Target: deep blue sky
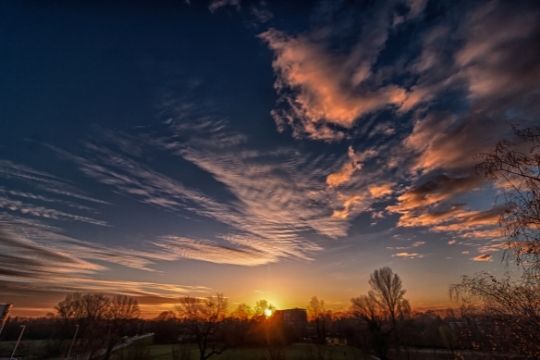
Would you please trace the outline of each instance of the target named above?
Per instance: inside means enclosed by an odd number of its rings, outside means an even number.
[[[21,312],[39,314],[69,291],[119,292],[139,296],[149,314],[167,308],[178,295],[223,291],[236,303],[265,297],[280,306],[303,305],[312,294],[325,298],[332,307],[346,307],[348,299],[365,291],[369,271],[388,264],[401,275],[415,307],[447,305],[447,286],[462,274],[480,270],[506,271],[500,260],[503,239],[498,229],[500,188],[474,171],[479,155],[512,136],[511,124],[529,126],[538,116],[539,41],[539,10],[533,1],[364,1],[278,2],[222,0],[193,2],[175,1],[96,2],[90,1],[10,1],[0,4],[0,261],[0,301],[16,302]],[[27,294],[36,294],[47,301],[29,301]]]

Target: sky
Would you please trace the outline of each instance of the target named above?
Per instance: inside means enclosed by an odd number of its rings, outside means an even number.
[[[418,309],[451,306],[447,288],[465,275],[484,270],[499,274],[514,269],[501,261],[505,242],[497,221],[505,207],[501,200],[502,185],[477,173],[475,165],[500,140],[513,138],[512,126],[533,126],[540,116],[540,5],[534,1],[249,1],[243,0],[185,1],[13,1],[0,4],[0,289],[0,302],[13,302],[16,315],[45,315],[69,291],[119,293],[137,297],[147,317],[172,308],[180,296],[206,296],[223,291],[232,306],[265,298],[279,308],[305,305],[316,295],[332,309],[347,309],[351,298],[367,292],[370,272],[387,265],[401,276],[412,306]]]

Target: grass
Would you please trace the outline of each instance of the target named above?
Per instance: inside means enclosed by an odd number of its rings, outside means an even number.
[[[133,352],[129,350],[142,351],[149,357],[144,356],[144,359],[153,360],[174,360],[172,355],[173,351],[178,345],[174,344],[167,344],[165,345],[151,345],[122,350],[115,354],[114,358],[118,360],[125,359],[130,359]],[[222,354],[211,357],[211,360],[265,360],[269,359],[269,350],[263,347],[253,348],[231,348]],[[326,356],[322,359],[329,360],[368,360],[370,358],[362,354],[360,350],[347,346],[323,346],[321,349]],[[299,343],[287,346],[282,349],[284,354],[283,360],[310,360],[317,359],[317,347],[312,344]],[[16,357],[20,359],[37,359],[42,358],[43,350],[46,345],[46,341],[37,340],[33,341],[22,341],[17,351]],[[0,357],[10,357],[15,342],[11,341],[0,342]],[[194,347],[190,347],[191,360],[198,360],[198,350]]]
[[[214,356],[210,359],[221,360],[262,360],[269,359],[269,349],[262,347],[260,348],[235,348],[227,350],[223,354]],[[365,360],[369,359],[357,349],[347,346],[323,346],[321,349],[325,355],[324,359],[338,360]],[[312,360],[317,358],[317,346],[310,344],[294,344],[283,348],[284,352],[284,359],[289,360]],[[173,360],[172,354],[173,350],[177,345],[153,345],[148,348],[150,359],[155,360]],[[190,351],[192,360],[198,359],[198,353],[195,348],[191,348]]]
[[[46,341],[42,340],[26,340],[21,342],[16,352],[16,358],[21,358],[30,359],[37,358],[37,354],[42,353],[42,349],[45,347]],[[16,342],[14,341],[0,341],[0,358],[5,357],[9,358],[12,352]]]

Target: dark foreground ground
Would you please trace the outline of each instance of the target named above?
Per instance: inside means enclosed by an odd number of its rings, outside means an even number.
[[[213,356],[211,359],[220,360],[263,360],[267,359],[308,360],[319,358],[319,354],[324,355],[323,359],[340,360],[366,360],[372,358],[365,355],[359,350],[355,348],[347,346],[326,346],[320,347],[310,344],[294,344],[289,346],[269,349],[265,348],[240,348],[230,349],[220,355]],[[174,354],[176,354],[178,359],[185,360],[181,356],[187,352],[191,354],[190,359],[198,359],[198,353],[194,347],[187,349],[174,344],[168,344],[166,345],[157,345],[137,346],[119,351],[114,356],[114,360],[141,360],[145,359],[152,360],[176,360]],[[39,355],[46,345],[46,341],[26,341],[21,344],[17,352],[17,359],[45,359]],[[15,342],[0,342],[0,358],[4,357],[8,358]],[[62,359],[60,358],[47,358],[51,360]]]
[[[283,347],[269,348],[240,348],[230,349],[220,355],[214,356],[210,359],[219,360],[350,360],[375,360],[375,357],[363,353],[359,349],[344,345],[334,346],[316,346],[312,344],[299,343]],[[163,345],[134,345],[116,352],[112,360],[185,360],[189,359],[194,360],[198,359],[198,353],[194,347],[180,347],[175,344],[167,344]],[[467,360],[509,359],[516,360],[521,358],[510,355],[499,355],[465,351],[457,351],[453,353],[445,350],[433,349],[405,349],[399,353],[391,352],[390,358],[394,360],[454,360],[458,359]],[[51,360],[57,360],[64,359],[64,357],[46,357],[42,355],[47,345],[47,341],[25,341],[21,343],[16,355],[17,360],[32,360],[36,359]],[[0,358],[9,359],[15,342],[0,342]]]

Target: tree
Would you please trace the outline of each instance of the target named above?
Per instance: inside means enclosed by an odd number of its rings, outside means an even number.
[[[89,294],[73,293],[66,296],[62,301],[57,304],[56,308],[58,316],[64,320],[65,325],[70,323],[79,325],[79,343],[81,343],[83,351],[90,351],[90,355],[100,348],[105,347],[105,359],[109,359],[112,352],[112,350],[123,333],[126,322],[139,316],[139,309],[137,299],[122,295],[107,296],[103,294]],[[103,339],[104,331],[107,335],[105,344],[98,339]]]
[[[398,325],[398,321],[409,315],[410,311],[410,306],[408,301],[404,297],[406,292],[402,287],[401,278],[388,267],[384,267],[373,272],[370,277],[369,283],[371,290],[365,295],[351,299],[353,314],[359,318],[364,320],[367,324],[371,339],[371,344],[374,350],[381,359],[387,359],[387,354],[390,343],[391,337],[399,344],[399,338],[397,335]]]
[[[319,299],[315,296],[313,296],[308,304],[307,308],[309,319],[315,323],[316,336],[316,340],[318,344],[325,344],[326,340],[327,327],[331,316],[330,312],[325,309],[324,301]]]
[[[250,319],[253,315],[253,311],[249,305],[245,304],[241,304],[231,313],[231,317],[239,320],[246,321]]]
[[[475,326],[480,333],[483,341],[488,342],[486,348],[495,351],[517,353],[533,358],[540,358],[540,344],[537,338],[538,329],[540,329],[540,287],[529,282],[516,282],[507,277],[499,279],[487,273],[481,273],[471,277],[463,276],[461,283],[453,285],[450,289],[451,298],[462,301],[466,304],[478,304],[481,311],[478,315],[482,317],[481,327]]]
[[[266,300],[262,299],[257,301],[255,306],[254,311],[253,317],[258,318],[264,318],[266,315],[266,313],[269,309],[272,313],[275,309],[275,307]]]
[[[540,128],[531,128],[523,130],[515,129],[515,139],[511,141],[502,141],[497,144],[493,152],[482,155],[482,161],[478,166],[478,170],[485,175],[496,180],[498,186],[504,190],[504,197],[506,204],[506,210],[501,217],[500,222],[504,229],[508,240],[508,247],[512,250],[518,263],[532,276],[538,278],[540,274]]]
[[[380,310],[380,314],[383,315],[385,319],[389,318],[393,329],[395,329],[398,318],[402,318],[410,313],[410,307],[409,303],[404,297],[406,291],[402,287],[402,282],[398,274],[394,274],[392,270],[388,267],[384,267],[374,271],[371,275],[369,282],[371,289],[368,294],[370,298],[374,299]]]
[[[511,141],[500,141],[492,152],[482,155],[482,161],[478,166],[478,170],[488,177],[495,179],[497,187],[503,191],[506,210],[500,218],[500,224],[506,233],[508,252],[524,272],[520,280],[512,280],[509,276],[499,279],[486,273],[480,273],[473,276],[464,276],[461,282],[450,287],[450,293],[453,298],[467,304],[473,304],[480,308],[481,313],[473,316],[482,316],[482,326],[477,327],[483,341],[490,341],[489,349],[520,353],[535,358],[540,356],[540,346],[534,335],[540,327],[540,127],[522,130],[515,128],[515,138]],[[503,339],[512,339],[504,343]],[[503,344],[506,348],[500,349]]]
[[[178,341],[178,320],[175,311],[163,311],[151,322],[152,330],[155,334],[154,338],[155,342],[162,343],[172,343]]]
[[[137,300],[131,297],[123,295],[117,295],[109,297],[108,306],[106,317],[107,319],[107,330],[108,338],[106,350],[104,358],[106,360],[110,358],[113,349],[122,335],[127,324],[131,320],[139,317],[140,312],[138,302]]]
[[[61,301],[55,307],[59,318],[63,321],[63,328],[79,326],[77,343],[80,350],[92,354],[104,344],[101,342],[104,323],[107,315],[109,299],[104,294],[88,294],[74,293],[68,295]]]
[[[188,335],[197,344],[200,360],[205,360],[214,355],[220,354],[226,350],[225,344],[221,341],[223,334],[220,334],[227,309],[227,299],[221,294],[205,298],[185,297],[180,299],[177,309],[178,316]]]
[[[159,322],[176,321],[177,319],[176,315],[173,311],[167,310],[169,311],[163,311],[159,314],[158,314],[154,320]]]

